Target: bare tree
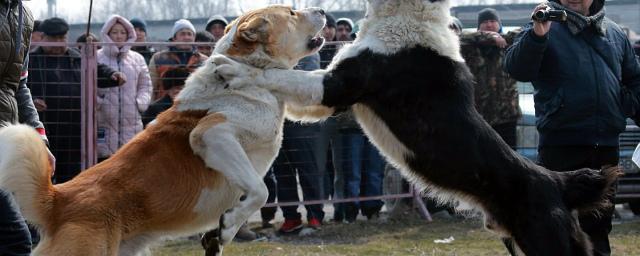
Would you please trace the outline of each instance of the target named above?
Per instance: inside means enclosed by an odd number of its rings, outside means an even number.
[[[94,20],[98,22],[106,20],[109,15],[116,14],[129,18],[134,17],[142,17],[148,20],[158,20],[188,18],[205,18],[217,14],[229,16],[238,15],[247,10],[242,10],[243,2],[252,0],[200,0],[196,1],[188,0],[140,0],[136,1],[124,0],[95,0],[94,7]],[[345,10],[364,10],[366,6],[366,0],[265,0],[264,4],[280,4],[291,5],[297,8],[305,8],[315,6],[320,7],[328,11]]]

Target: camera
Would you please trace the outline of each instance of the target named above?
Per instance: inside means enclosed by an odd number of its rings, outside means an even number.
[[[539,22],[554,21],[558,22],[562,22],[566,21],[567,17],[567,15],[565,11],[561,10],[550,10],[546,9],[548,10],[539,10],[535,12],[532,16],[532,19]]]

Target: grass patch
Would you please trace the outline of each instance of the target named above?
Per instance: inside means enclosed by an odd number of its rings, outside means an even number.
[[[412,215],[405,215],[398,219],[390,219],[384,222],[376,222],[360,221],[350,224],[340,224],[328,223],[320,230],[306,236],[275,236],[272,231],[265,231],[270,238],[267,242],[233,243],[223,249],[226,255],[303,255],[307,256],[324,255],[338,256],[375,255],[478,255],[509,255],[496,235],[483,229],[481,221],[477,219],[453,220],[437,219],[430,223],[424,221]],[[636,221],[615,225],[610,237],[614,255],[640,255],[640,222]],[[177,240],[166,242],[163,246],[152,249],[153,255],[203,255],[203,251],[200,247],[199,241]],[[434,239],[444,239],[452,236],[455,240],[448,244],[440,244],[434,243]]]

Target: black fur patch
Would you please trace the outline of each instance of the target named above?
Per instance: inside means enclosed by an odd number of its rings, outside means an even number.
[[[324,81],[323,105],[335,107],[346,107],[358,103],[368,106],[387,126],[396,138],[415,154],[414,158],[405,159],[413,172],[424,181],[438,188],[454,193],[480,205],[502,229],[507,230],[526,255],[587,255],[589,246],[568,207],[585,202],[564,202],[569,196],[565,196],[565,174],[551,172],[534,164],[511,149],[476,111],[473,99],[473,78],[465,64],[440,55],[431,49],[419,47],[402,50],[392,55],[377,54],[367,50],[353,57],[341,60],[335,68],[326,74]],[[601,186],[591,188],[594,194],[602,193],[607,182],[584,169],[584,182]]]

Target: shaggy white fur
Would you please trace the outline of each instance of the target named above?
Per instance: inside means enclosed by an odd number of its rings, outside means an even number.
[[[288,104],[306,106],[320,105],[324,90],[323,81],[325,74],[343,60],[357,55],[363,51],[369,50],[375,53],[390,55],[403,49],[413,47],[417,45],[432,49],[441,55],[460,62],[465,62],[459,52],[459,39],[448,27],[450,21],[449,8],[449,1],[407,0],[388,1],[380,0],[369,0],[366,17],[362,22],[355,41],[339,50],[327,69],[310,72],[270,69],[265,71],[256,69],[233,61],[223,56],[214,56],[212,61],[219,65],[216,72],[230,83],[232,87],[241,87],[251,84],[259,84],[284,98]],[[420,182],[410,170],[406,162],[406,157],[412,157],[413,153],[392,134],[386,124],[368,108],[360,104],[356,104],[352,108],[359,123],[367,135],[383,154],[389,162],[403,170],[403,174],[412,181]],[[446,201],[451,201],[452,196],[441,196]],[[331,113],[326,111],[326,118]]]
[[[285,105],[283,100],[269,90],[249,84],[230,87],[216,72],[217,63],[211,57],[203,66],[197,70],[187,79],[185,87],[176,98],[176,104],[179,111],[198,110],[206,110],[210,113],[222,114],[225,122],[212,124],[203,120],[190,135],[191,149],[204,160],[207,166],[222,173],[229,182],[238,189],[239,195],[244,195],[245,200],[239,200],[223,216],[221,226],[220,248],[230,242],[243,223],[266,202],[268,194],[267,188],[262,179],[279,151],[282,139],[282,129],[285,113]],[[296,27],[289,23],[290,29],[283,31],[281,35],[270,32],[278,40],[257,44],[257,48],[249,54],[233,57],[245,65],[261,68],[272,68],[291,69],[303,57],[319,49],[309,49],[307,40],[317,34],[324,27],[325,20],[318,7],[295,11],[300,15],[306,17]],[[217,45],[214,53],[227,55],[234,45],[240,24],[236,21]],[[291,47],[277,57],[267,53],[265,44],[277,44],[285,44]],[[205,189],[200,200],[205,200],[211,193]],[[196,207],[207,204],[199,202]],[[303,111],[299,114],[313,114]]]

